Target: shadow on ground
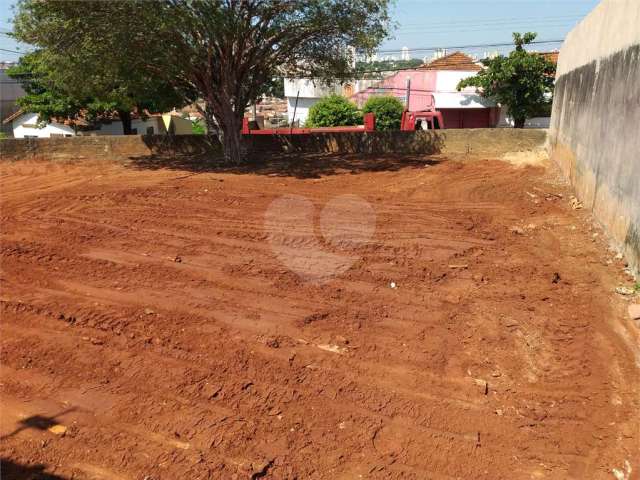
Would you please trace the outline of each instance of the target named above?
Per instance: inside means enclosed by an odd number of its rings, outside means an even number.
[[[17,434],[24,430],[31,429],[40,430],[42,431],[47,430],[59,424],[57,419],[68,413],[75,411],[77,407],[73,407],[62,411],[57,414],[52,416],[48,416],[36,414],[23,419],[18,422],[19,426],[12,432],[1,437],[0,440],[4,440]]]
[[[25,465],[18,464],[11,460],[0,458],[0,475],[3,480],[66,480],[65,477],[45,472],[49,467],[41,464]]]
[[[143,169],[173,169],[185,171],[267,175],[271,176],[294,177],[304,179],[340,174],[356,174],[365,172],[388,171],[397,171],[409,168],[421,168],[427,165],[434,165],[439,163],[443,160],[434,156],[410,154],[395,155],[389,154],[338,154],[322,153],[304,154],[297,153],[293,154],[282,154],[266,155],[260,158],[249,158],[247,163],[239,166],[225,165],[220,158],[201,157],[159,156],[130,157],[132,167]]]

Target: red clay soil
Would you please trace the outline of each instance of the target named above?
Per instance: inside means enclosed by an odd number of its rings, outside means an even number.
[[[518,167],[496,160],[365,159],[332,157],[245,171],[193,171],[186,167],[154,168],[106,163],[64,164],[26,162],[1,165],[2,217],[1,421],[3,478],[166,479],[630,479],[640,470],[638,333],[625,316],[627,300],[614,292],[616,286],[632,284],[585,210],[571,209],[568,188],[555,180],[551,167]],[[304,252],[312,246],[356,258],[348,270],[323,282],[311,282],[288,269],[275,254],[264,216],[272,201],[291,193],[311,200],[317,212],[337,195],[356,194],[370,203],[378,219],[370,244],[318,242],[319,228],[289,227],[287,244]]]

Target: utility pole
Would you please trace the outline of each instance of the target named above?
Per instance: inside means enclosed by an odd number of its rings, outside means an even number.
[[[293,116],[290,123],[290,133],[291,135],[294,127],[295,118],[298,104],[299,96],[300,91],[298,89],[297,93],[294,107]]]
[[[410,105],[411,85],[411,79],[409,76],[406,80],[406,110],[409,111],[410,109]]]

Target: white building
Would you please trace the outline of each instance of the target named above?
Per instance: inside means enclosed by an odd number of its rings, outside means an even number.
[[[323,97],[333,94],[344,94],[344,87],[338,84],[328,86],[323,84],[319,80],[307,79],[284,79],[284,89],[287,102],[287,111],[289,122],[297,122],[302,126],[306,122],[309,112],[310,107],[316,103]]]
[[[405,46],[401,48],[401,60],[405,60],[403,61],[409,60],[411,59],[410,52],[409,48]]]
[[[352,98],[357,93],[370,87],[380,81],[374,79],[360,80],[343,84],[337,83],[327,86],[318,80],[308,79],[285,79],[284,84],[285,96],[287,103],[287,113],[289,122],[295,122],[302,127],[307,120],[310,108],[322,98],[334,94],[341,95],[348,98]]]
[[[122,123],[118,120],[107,122],[102,122],[94,126],[85,125],[77,128],[67,123],[54,119],[50,122],[40,121],[36,113],[19,111],[4,120],[4,124],[11,122],[14,138],[41,138],[81,136],[104,135],[124,135]],[[145,118],[132,118],[132,129],[135,134],[165,134],[169,132],[176,134],[192,134],[191,121],[178,116],[169,114],[152,114]]]
[[[13,129],[13,134],[14,138],[35,138],[68,137],[75,136],[75,132],[73,128],[65,124],[54,122],[49,123],[43,122],[39,122],[38,114],[29,112],[25,114],[20,111],[7,118],[3,123],[7,123],[11,122]]]

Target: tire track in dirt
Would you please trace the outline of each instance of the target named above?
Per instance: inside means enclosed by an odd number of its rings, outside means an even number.
[[[30,428],[5,440],[0,453],[16,462],[60,465],[56,473],[111,478],[206,478],[247,478],[266,469],[268,478],[567,478],[603,478],[637,452],[637,371],[626,343],[612,329],[616,300],[606,294],[622,278],[604,260],[607,251],[587,234],[587,220],[558,200],[534,199],[529,193],[539,184],[547,191],[566,188],[548,183],[544,169],[513,167],[500,162],[461,163],[450,160],[434,166],[304,179],[243,174],[202,173],[193,177],[167,170],[143,172],[106,164],[99,167],[26,165],[3,166],[2,252],[2,399],[14,406],[1,434],[19,424],[18,412],[41,405],[47,415],[66,405],[80,408],[63,419],[71,430],[62,439]],[[367,246],[321,244],[330,251],[361,257],[348,271],[324,284],[308,284],[275,260],[262,216],[271,201],[284,194],[304,195],[319,209],[330,199],[347,191],[371,202],[378,216],[375,237]],[[317,228],[299,227],[279,241],[303,251],[319,239]]]

